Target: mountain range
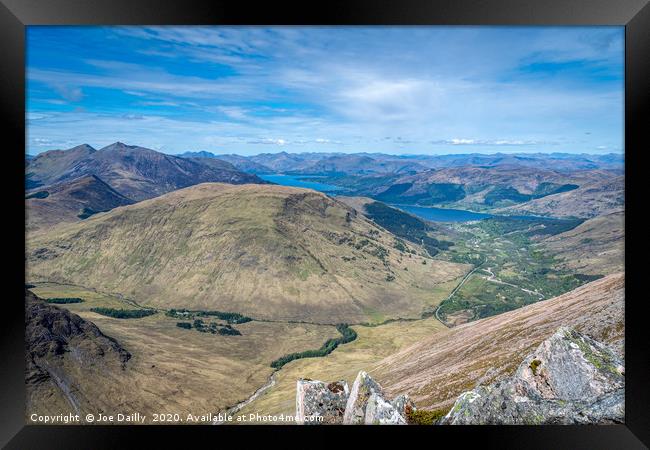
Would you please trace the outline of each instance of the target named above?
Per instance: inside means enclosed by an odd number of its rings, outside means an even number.
[[[624,155],[615,153],[605,154],[538,153],[455,154],[447,155],[393,155],[378,153],[336,153],[322,152],[290,153],[284,152],[259,154],[248,156],[239,155],[217,154],[205,151],[185,152],[178,156],[191,157],[216,158],[230,162],[241,170],[253,173],[282,173],[318,175],[338,173],[344,174],[407,172],[417,172],[434,169],[469,166],[474,166],[486,168],[511,165],[541,169],[553,168],[557,172],[572,172],[578,170],[607,170],[618,174],[622,173],[624,162]]]
[[[94,174],[121,194],[136,202],[184,187],[203,182],[257,183],[262,182],[254,175],[243,173],[224,161],[217,166],[213,164],[208,165],[195,160],[169,155],[145,148],[116,142],[97,151],[86,144],[64,151],[56,150],[42,153],[29,162],[27,173],[28,188],[35,188],[63,182]]]
[[[351,196],[365,196],[390,203],[423,206],[442,206],[480,211],[494,211],[501,214],[529,214],[587,218],[621,209],[623,202],[623,156],[618,154],[594,155],[558,153],[546,154],[500,154],[488,155],[476,154],[454,155],[389,155],[374,153],[337,154],[325,153],[280,153],[249,156],[233,155],[217,155],[203,151],[183,154],[198,161],[225,160],[243,171],[260,174],[280,173],[309,178],[335,185],[341,189],[340,194]]]
[[[32,236],[28,241],[27,264],[28,278],[86,285],[136,298],[146,306],[235,311],[256,318],[278,320],[302,320],[319,323],[346,323],[374,322],[397,317],[419,317],[432,300],[429,291],[441,283],[456,279],[468,271],[468,265],[435,260],[418,244],[404,241],[336,199],[314,191],[273,185],[237,185],[204,183],[111,211],[80,222],[61,226],[45,234]]]
[[[622,351],[624,335],[624,194],[623,159],[617,155],[521,154],[419,156],[370,153],[269,153],[252,156],[220,155],[202,151],[175,156],[118,142],[98,150],[86,145],[46,152],[26,160],[26,281],[45,301],[26,291],[28,406],[52,414],[66,408],[81,412],[130,407],[149,413],[172,405],[183,413],[199,405],[210,412],[244,404],[253,411],[257,402],[272,411],[294,410],[295,376],[320,376],[324,371],[339,379],[367,368],[392,397],[407,393],[422,411],[449,409],[458,395],[478,385],[501,381],[525,355],[560,326],[570,326]],[[488,212],[500,216],[457,223],[432,222],[411,214],[395,205],[433,206]],[[284,174],[293,180],[307,179],[339,186],[336,195],[266,182],[255,174]],[[308,366],[314,372],[294,373]]]
[[[26,205],[30,229],[36,229],[42,226],[83,219],[95,213],[158,196],[182,188],[204,182],[223,182],[236,184],[251,183],[266,183],[255,175],[240,171],[227,162],[216,159],[198,158],[183,158],[169,155],[145,148],[117,142],[99,150],[85,144],[66,150],[55,150],[44,152],[27,161],[26,172]]]

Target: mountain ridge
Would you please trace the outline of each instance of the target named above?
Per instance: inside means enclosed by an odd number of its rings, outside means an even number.
[[[512,356],[529,353],[560,326],[569,326],[599,341],[609,344],[619,356],[623,356],[624,342],[624,311],[625,279],[623,273],[616,273],[586,284],[560,296],[495,316],[468,323],[433,335],[429,338],[386,358],[369,371],[377,378],[391,395],[408,393],[419,406],[429,409],[451,407],[457,396],[479,384],[490,384],[510,374],[516,369],[519,361]],[[455,374],[451,381],[448,374]]]
[[[419,317],[430,300],[429,289],[462,276],[467,270],[467,265],[434,260],[415,244],[403,242],[401,250],[395,249],[397,238],[337,200],[312,190],[271,185],[205,183],[176,191],[72,224],[61,226],[52,234],[33,236],[28,241],[27,266],[30,277],[73,282],[137,298],[139,303],[150,306],[231,311],[266,320],[305,320],[317,323],[370,322],[399,317]]]
[[[93,214],[110,210],[117,207],[135,203],[121,194],[95,175],[90,175],[38,189],[27,197],[25,203],[27,219],[26,225],[28,233],[34,231],[59,224],[78,221]]]
[[[173,190],[202,182],[258,183],[263,181],[253,175],[244,173],[225,162],[217,168],[193,160],[165,154],[154,150],[132,145],[127,145],[119,141],[97,150],[84,144],[65,151],[50,151],[39,155],[30,162],[26,169],[28,189],[60,183],[89,175],[96,175],[121,194],[135,201],[151,198]]]

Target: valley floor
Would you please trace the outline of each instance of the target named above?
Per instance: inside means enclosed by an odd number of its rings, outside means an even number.
[[[260,321],[256,320],[235,326],[242,336],[224,336],[183,329],[175,325],[180,319],[166,316],[164,309],[150,316],[136,319],[120,319],[96,314],[91,308],[139,309],[143,307],[132,300],[79,286],[42,282],[30,290],[42,298],[80,298],[84,302],[55,305],[65,308],[98,326],[103,333],[115,339],[133,355],[124,373],[118,375],[115,383],[124,384],[120,389],[111,389],[111,399],[107,398],[102,384],[90,383],[82,388],[88,395],[95,396],[99,405],[117,405],[151,416],[151,412],[190,414],[203,414],[223,412],[253,397],[254,401],[245,404],[237,414],[245,415],[258,412],[263,415],[276,413],[293,414],[295,381],[299,377],[343,377],[351,383],[357,372],[406,347],[446,327],[433,317],[417,320],[401,320],[372,326],[356,325],[352,327],[359,335],[356,340],[340,346],[329,356],[294,360],[275,372],[270,365],[273,360],[290,353],[319,348],[326,340],[341,336],[333,325]],[[460,281],[461,277],[439,285],[432,293],[430,306],[435,307]],[[273,383],[264,391],[254,395],[260,388],[268,385],[272,375]]]
[[[328,339],[340,336],[334,326],[306,324],[254,321],[235,325],[242,336],[224,336],[183,329],[176,326],[178,319],[168,317],[161,311],[151,316],[135,319],[121,319],[104,316],[91,311],[92,307],[105,307],[133,309],[133,304],[117,297],[74,286],[45,283],[31,290],[41,298],[62,297],[76,297],[84,299],[83,303],[59,305],[96,324],[103,333],[115,339],[133,355],[124,373],[118,376],[121,389],[113,390],[111,399],[104,398],[106,393],[101,381],[90,381],[84,388],[86,395],[95,396],[100,405],[112,404],[151,416],[152,412],[163,413],[198,414],[215,413],[237,403],[246,398],[267,381],[273,370],[269,365],[272,361],[286,354],[310,348],[317,348]]]
[[[619,342],[622,331],[622,295],[623,275],[604,277],[610,266],[589,263],[590,270],[568,266],[575,254],[589,254],[594,226],[586,222],[529,222],[490,219],[438,227],[429,237],[454,243],[435,254],[416,252],[395,237],[381,241],[389,249],[380,270],[390,269],[391,277],[380,277],[377,286],[389,286],[412,306],[408,312],[389,297],[382,304],[384,311],[363,304],[363,315],[370,324],[350,321],[357,339],[343,344],[325,356],[293,360],[276,370],[270,364],[288,354],[320,349],[327,341],[341,336],[335,325],[263,319],[250,313],[252,321],[232,325],[241,335],[222,335],[184,328],[177,323],[195,320],[169,316],[161,304],[182,308],[183,299],[158,293],[143,297],[156,314],[134,319],[121,319],[98,314],[92,308],[146,309],[137,302],[118,294],[102,293],[86,287],[35,281],[32,292],[43,299],[80,297],[84,302],[57,304],[91,322],[132,354],[123,372],[112,374],[109,381],[86,380],[76,387],[103,409],[118,407],[151,416],[152,412],[201,415],[229,411],[241,416],[294,415],[296,379],[307,378],[331,381],[344,380],[351,384],[360,370],[368,371],[393,394],[409,393],[420,407],[429,409],[445,407],[460,393],[510,370],[514,354],[531,348],[559,325],[578,325],[586,310],[593,321],[586,325],[601,331],[606,324],[613,331],[602,340]],[[581,246],[564,246],[561,255],[556,248],[569,234]],[[338,265],[349,262],[334,251],[339,247],[326,247]],[[356,279],[355,292],[367,294],[370,284]],[[351,267],[367,262],[359,248],[357,261]],[[414,290],[399,291],[401,278]],[[607,262],[618,255],[615,248],[603,258]],[[608,292],[614,292],[616,304],[608,303]],[[73,403],[75,389],[65,393]],[[612,242],[623,241],[612,231]],[[589,286],[597,286],[602,290],[590,291]],[[619,224],[617,216],[610,221]]]

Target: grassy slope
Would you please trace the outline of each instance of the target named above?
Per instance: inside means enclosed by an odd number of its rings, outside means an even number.
[[[39,229],[48,228],[63,222],[67,223],[81,221],[79,215],[86,207],[96,211],[103,211],[133,203],[132,201],[118,193],[98,178],[92,176],[88,176],[75,180],[44,188],[41,192],[48,192],[48,196],[44,198],[31,198],[26,200],[27,232],[33,232]]]
[[[619,273],[598,280],[555,298],[524,307],[520,309],[439,332],[387,358],[368,370],[385,387],[390,395],[406,393],[412,396],[418,406],[433,409],[450,406],[458,395],[480,383],[489,383],[513,371],[524,356],[561,326],[572,326],[598,340],[612,344],[622,355],[624,334],[624,275]]]
[[[594,218],[586,221],[574,229],[546,239],[541,243],[561,261],[560,266],[567,269],[589,274],[607,274],[624,270],[624,212],[620,211]]]
[[[133,355],[126,365],[126,370],[106,372],[101,378],[74,367],[75,392],[83,394],[82,410],[95,413],[99,410],[109,413],[138,411],[150,417],[153,412],[160,413],[200,414],[222,410],[246,398],[265,382],[272,371],[269,363],[284,354],[319,346],[328,339],[340,335],[333,326],[322,325],[252,322],[235,325],[243,336],[222,336],[176,328],[177,319],[166,317],[163,312],[145,318],[125,320],[107,317],[91,312],[89,308],[100,307],[132,309],[138,306],[119,298],[78,287],[47,283],[32,289],[34,293],[44,298],[70,296],[84,298],[84,303],[58,305],[96,324],[103,333],[115,339]],[[61,402],[52,404],[42,390],[32,397],[34,411],[61,413]],[[49,394],[55,395],[59,392],[53,386]]]
[[[496,213],[513,214],[525,214],[546,215],[556,217],[573,217],[590,218],[614,212],[623,208],[624,204],[624,176],[619,176],[584,184],[580,188],[566,192],[556,194],[527,202],[522,204],[496,210]]]
[[[276,375],[276,384],[238,413],[245,415],[253,413],[268,414],[295,414],[295,399],[296,379],[307,378],[331,381],[345,379],[351,386],[359,370],[365,370],[387,356],[396,352],[444,329],[443,325],[433,318],[409,322],[395,322],[374,327],[356,326],[352,328],[359,334],[355,341],[341,346],[325,358],[306,359],[293,361],[284,366]]]
[[[128,296],[147,306],[221,310],[240,313],[256,318],[298,320],[321,323],[341,323],[377,322],[396,317],[419,317],[425,307],[435,302],[430,293],[441,284],[460,278],[468,269],[467,265],[435,260],[418,255],[407,255],[393,248],[396,238],[341,203],[315,191],[271,185],[230,185],[206,183],[90,218],[81,223],[59,227],[51,233],[28,236],[27,266],[29,279],[75,283]],[[412,250],[423,253],[417,246],[409,245]]]

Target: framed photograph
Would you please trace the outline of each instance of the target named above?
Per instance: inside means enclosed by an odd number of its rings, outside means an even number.
[[[115,448],[144,433],[180,433],[184,442],[194,437],[241,440],[250,432],[274,439],[361,435],[362,439],[432,433],[501,448],[648,448],[647,335],[640,278],[633,271],[642,266],[626,236],[637,228],[632,213],[643,189],[640,156],[646,143],[650,14],[648,1],[401,2],[393,4],[353,1],[298,8],[273,4],[124,1],[3,1],[0,10],[5,57],[2,72],[3,119],[8,126],[5,176],[10,270],[3,331],[2,444],[9,448]]]

